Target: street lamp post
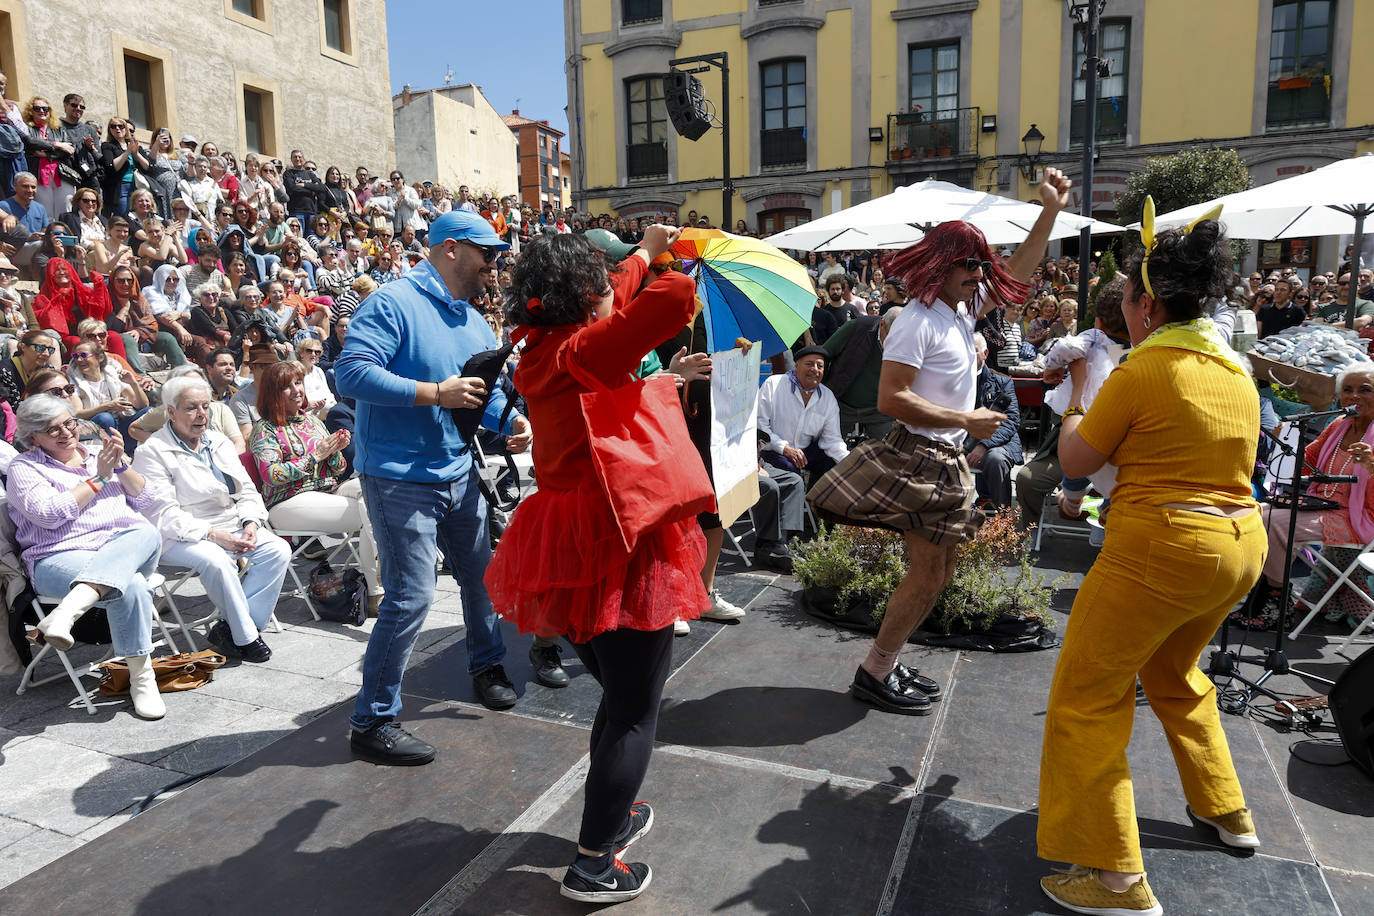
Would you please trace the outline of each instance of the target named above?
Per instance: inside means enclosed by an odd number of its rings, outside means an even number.
[[[1095,135],[1099,69],[1102,63],[1099,53],[1099,34],[1100,18],[1108,0],[1065,0],[1069,18],[1084,27],[1085,58],[1082,72],[1085,78],[1085,101],[1082,176],[1081,183],[1081,215],[1092,219],[1092,191],[1095,151]],[[1091,225],[1085,225],[1080,234],[1079,273],[1078,277],[1080,312],[1084,310],[1087,301],[1088,285],[1091,278],[1089,268],[1091,249]]]

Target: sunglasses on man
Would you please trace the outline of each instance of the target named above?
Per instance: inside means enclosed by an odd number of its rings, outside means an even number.
[[[483,253],[484,263],[493,264],[499,255],[500,249],[492,246],[486,246],[464,239],[462,242],[479,250]]]
[[[970,272],[981,269],[985,276],[990,276],[992,271],[992,262],[981,260],[976,257],[969,257],[955,262],[955,266],[960,266]]]

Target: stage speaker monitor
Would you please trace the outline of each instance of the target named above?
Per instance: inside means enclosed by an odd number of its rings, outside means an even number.
[[[1347,752],[1353,761],[1365,774],[1374,780],[1374,649],[1370,649],[1354,660],[1338,678],[1329,695],[1329,704],[1336,727]]]
[[[672,70],[664,75],[664,99],[667,112],[676,132],[687,139],[695,141],[709,130],[711,123],[706,111],[701,81],[693,75],[682,71]]]

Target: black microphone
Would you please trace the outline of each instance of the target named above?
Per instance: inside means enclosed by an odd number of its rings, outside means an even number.
[[[1300,479],[1306,483],[1329,484],[1354,483],[1359,479],[1354,475],[1340,475],[1314,474]]]

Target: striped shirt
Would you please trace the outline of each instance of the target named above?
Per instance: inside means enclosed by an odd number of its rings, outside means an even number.
[[[70,491],[85,480],[96,476],[97,454],[78,447],[85,459],[83,467],[70,467],[55,460],[39,447],[17,456],[10,465],[6,486],[8,509],[17,529],[16,536],[30,578],[36,561],[61,552],[98,550],[114,535],[135,526],[152,526],[141,513],[156,506],[156,497],[148,486],[137,496],[127,495],[117,479],[110,482],[83,508],[78,507],[76,498]]]

